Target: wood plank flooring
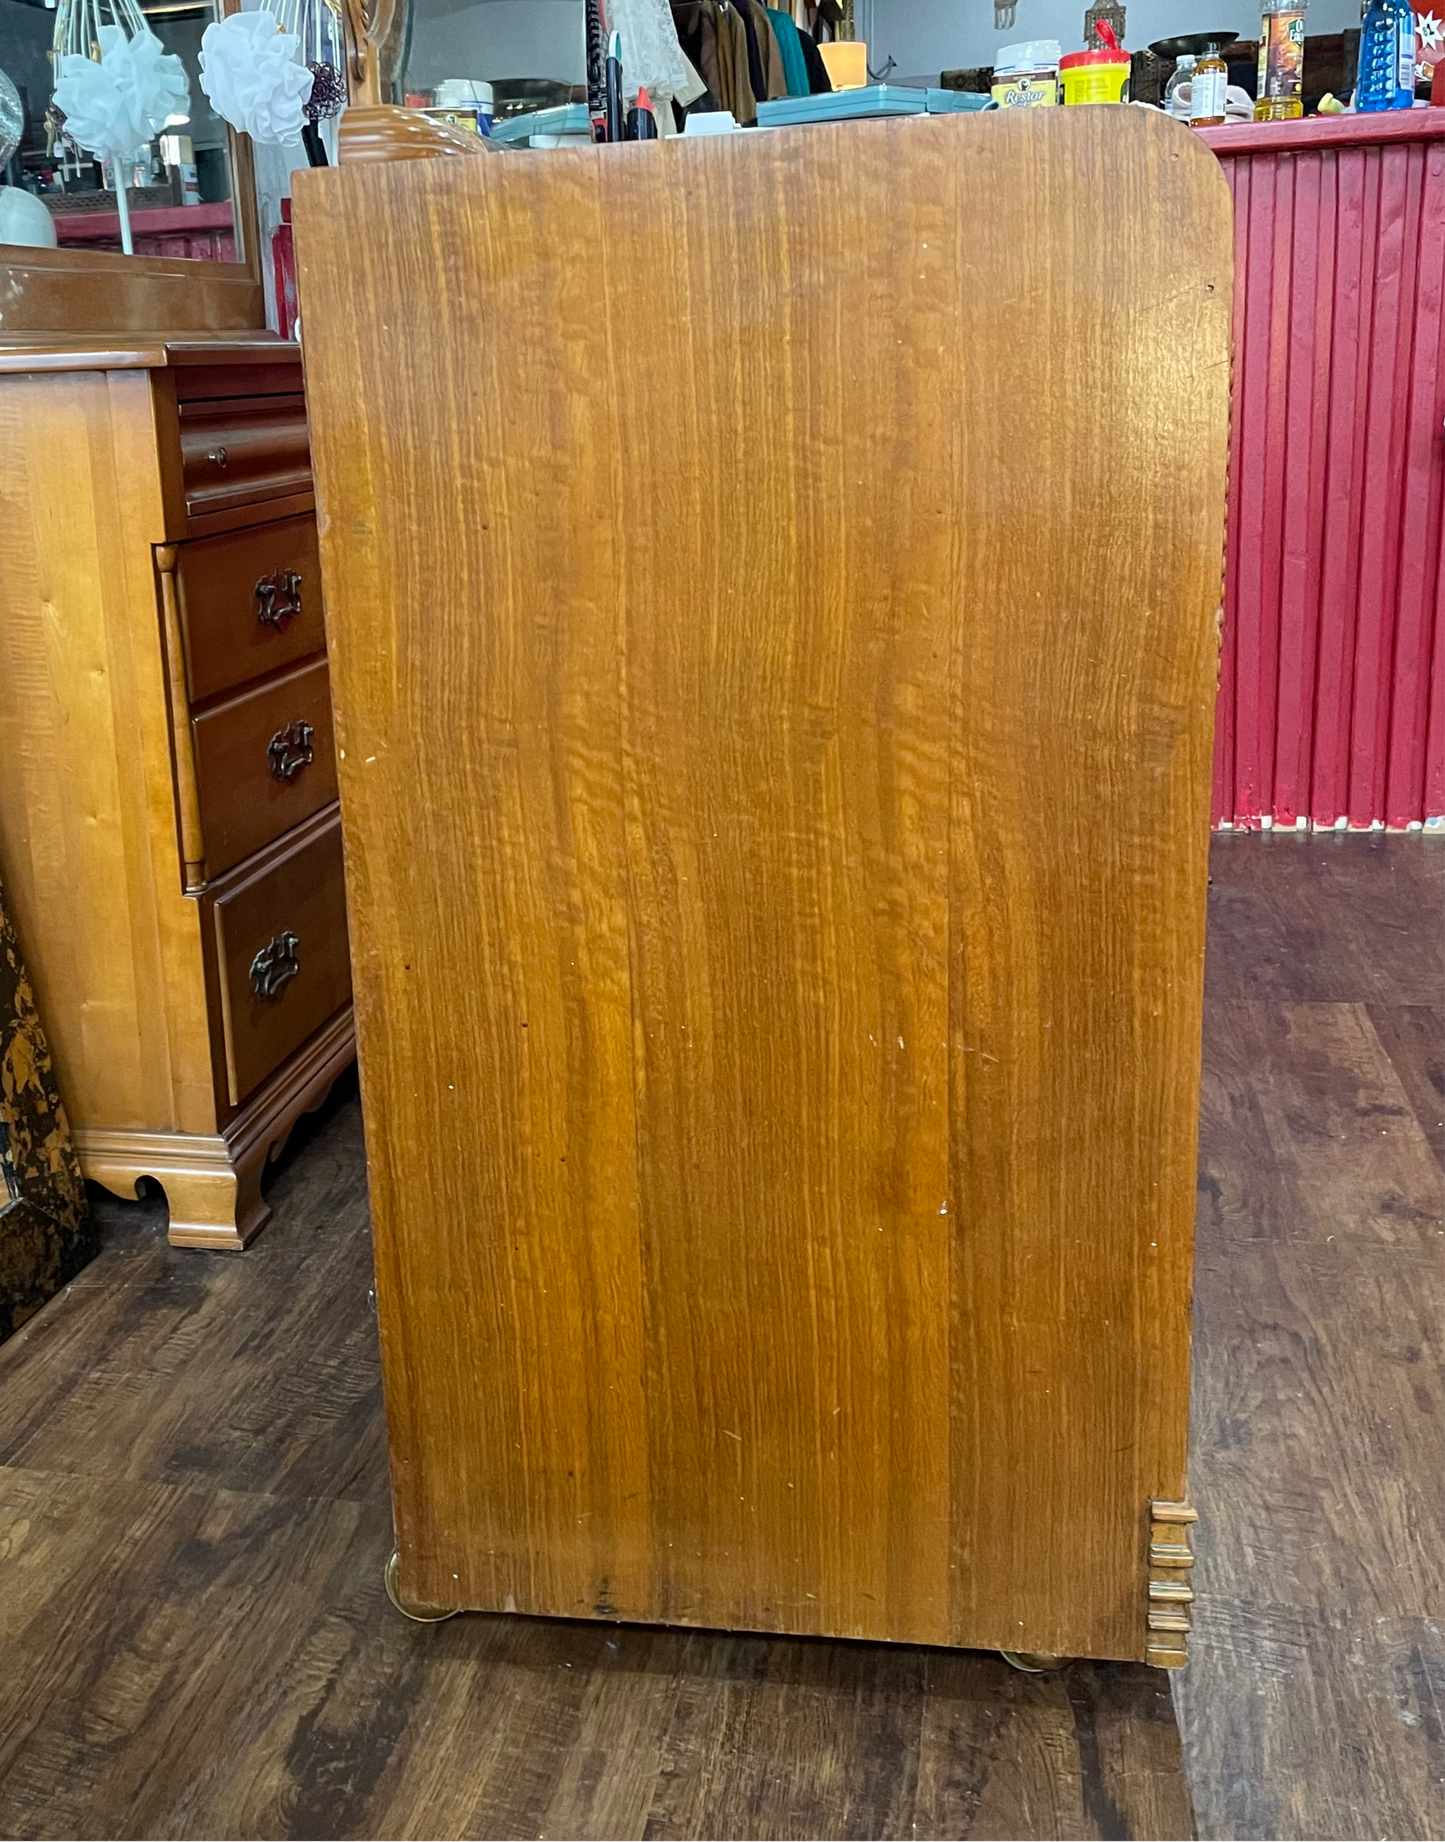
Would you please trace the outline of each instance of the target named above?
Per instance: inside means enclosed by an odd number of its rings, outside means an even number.
[[[1078,1665],[1053,1678],[1024,1678],[990,1655],[478,1617],[416,1628],[390,1610],[380,1580],[390,1541],[358,1107],[350,1084],[300,1130],[269,1187],[276,1219],[245,1256],[178,1254],[165,1247],[160,1209],[105,1201],[102,1256],[0,1351],[0,1833],[17,1836],[1179,1837],[1307,1836],[1445,1834],[1445,1399],[1441,1378],[1445,1278],[1445,848],[1422,838],[1254,837],[1216,842],[1201,1157],[1193,1494],[1202,1511],[1193,1666],[1174,1682],[1147,1669]]]
[[[1213,848],[1196,1271],[1196,1363],[1190,1487],[1200,1510],[1194,1662],[1176,1686],[1187,1770],[1202,1836],[1439,1836],[1445,1833],[1445,1235],[1441,1161],[1445,1116],[1445,853],[1434,838],[1220,837]]]

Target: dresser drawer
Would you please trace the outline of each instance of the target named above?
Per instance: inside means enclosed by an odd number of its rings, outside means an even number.
[[[314,515],[308,514],[175,546],[177,593],[183,631],[188,693],[196,703],[324,649],[321,585]]]
[[[339,812],[334,808],[298,835],[210,890],[204,898],[214,930],[229,1096],[236,1106],[349,1000],[351,990]]]
[[[304,396],[290,395],[181,402],[178,406],[181,477],[187,515],[193,518],[311,489],[309,445]]]
[[[180,402],[195,400],[263,396],[294,395],[303,392],[303,379],[297,346],[279,342],[275,350],[291,354],[272,362],[253,362],[254,353],[243,363],[228,362],[176,364],[173,359],[169,372],[175,399]]]
[[[252,688],[192,719],[193,750],[207,878],[219,876],[336,798],[337,785],[327,667],[324,656]]]

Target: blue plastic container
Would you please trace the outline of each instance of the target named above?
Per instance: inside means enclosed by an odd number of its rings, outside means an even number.
[[[759,127],[775,127],[845,119],[924,114],[927,108],[927,93],[924,89],[884,85],[870,86],[796,98],[759,102],[757,114]]]
[[[1410,0],[1370,0],[1362,21],[1359,49],[1355,105],[1358,112],[1380,112],[1414,106],[1415,20]]]

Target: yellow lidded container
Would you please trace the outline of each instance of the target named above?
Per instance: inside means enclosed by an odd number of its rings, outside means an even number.
[[[1098,20],[1094,29],[1101,42],[1098,47],[1068,54],[1061,58],[1059,68],[1065,106],[1122,103],[1128,99],[1131,57],[1119,44],[1108,21]]]
[[[1099,50],[1068,54],[1061,59],[1060,72],[1064,105],[1119,103],[1127,100],[1131,63],[1129,54],[1117,51]]]

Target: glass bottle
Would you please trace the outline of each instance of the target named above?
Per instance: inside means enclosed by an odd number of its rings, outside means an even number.
[[[1210,44],[1204,56],[1198,59],[1191,74],[1190,126],[1200,127],[1223,124],[1226,118],[1225,99],[1228,80],[1227,66],[1216,44]]]
[[[1306,0],[1264,0],[1261,23],[1257,94],[1254,115],[1256,121],[1297,119],[1304,113],[1301,97]]]

